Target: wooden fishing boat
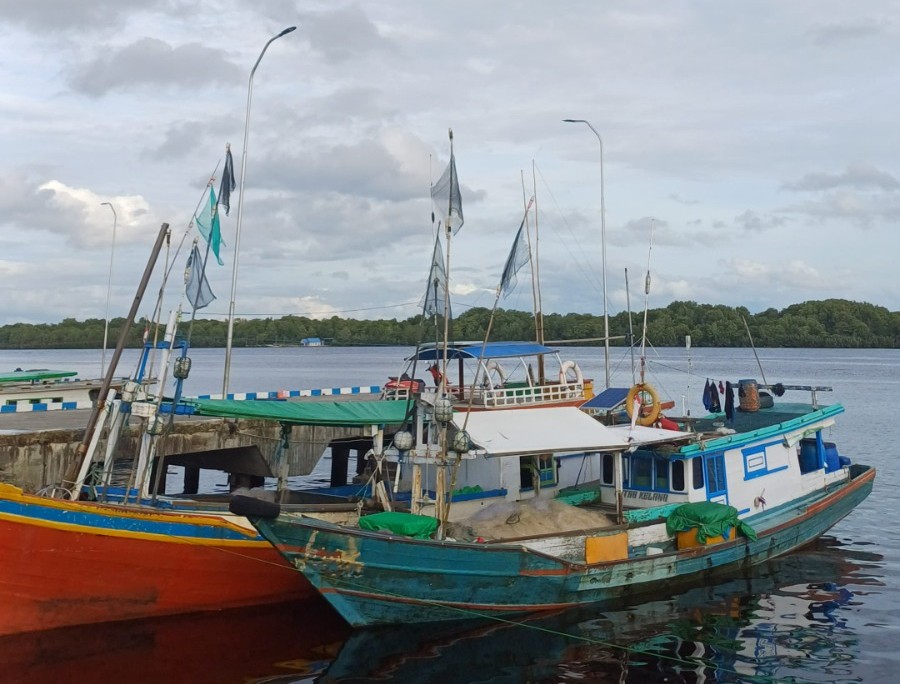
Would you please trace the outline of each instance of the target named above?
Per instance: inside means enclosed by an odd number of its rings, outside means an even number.
[[[85,408],[98,399],[103,382],[103,379],[84,379],[76,377],[79,373],[69,370],[35,369],[17,370],[0,374],[0,413],[11,412],[37,404],[69,408]],[[122,378],[113,382],[111,386],[115,391],[120,391],[126,379]]]
[[[168,511],[144,507],[61,500],[28,494],[10,485],[0,484],[0,627],[0,635],[103,622],[263,604],[308,597],[312,590],[291,571],[277,553],[243,518],[229,514]]]
[[[152,496],[147,488],[155,478],[142,474],[139,491],[130,490],[127,496],[103,486],[77,487],[80,494],[127,501],[122,503],[58,499],[26,493],[12,485],[0,484],[0,603],[0,635],[67,626],[284,602],[314,595],[314,590],[245,519],[228,512],[228,495]],[[361,427],[403,422],[407,402],[251,402],[197,401],[206,408],[204,415],[268,418],[281,424],[287,435],[294,425],[328,425],[361,431]],[[226,449],[173,457],[171,462],[229,468],[218,461],[231,460],[231,472],[243,475],[262,473],[248,459],[248,449]],[[320,496],[311,498],[287,491],[282,500],[309,514],[338,514],[338,520],[361,504]],[[257,495],[275,498],[275,491],[261,491]]]
[[[713,431],[671,431],[671,440],[641,440],[638,428],[631,439],[621,432],[582,446],[579,451],[601,454],[600,479],[566,491],[553,502],[541,497],[498,509],[501,525],[478,527],[488,509],[452,526],[440,504],[435,518],[412,515],[398,521],[361,518],[357,524],[335,524],[271,507],[252,511],[251,521],[348,621],[355,626],[435,621],[546,610],[599,601],[613,601],[675,582],[697,582],[710,573],[733,571],[787,553],[817,538],[859,505],[872,490],[875,469],[848,462],[823,435],[843,408],[839,405],[819,407],[814,397],[824,388],[806,388],[813,391],[812,404],[784,404],[746,412],[758,414],[725,427],[721,415],[707,418]],[[550,532],[517,531],[528,505],[548,519],[560,520]],[[595,522],[567,525],[549,504],[591,502],[578,508]],[[244,502],[235,498],[231,510],[240,513]],[[519,455],[497,456],[518,463]]]
[[[593,380],[585,378],[577,362],[562,359],[558,349],[532,342],[481,342],[431,346],[421,347],[407,359],[406,369],[401,376],[389,379],[383,390],[383,398],[402,399],[418,397],[432,404],[439,395],[449,397],[457,409],[477,411],[529,406],[578,406],[593,396]],[[414,376],[427,373],[432,384]],[[545,365],[553,367],[553,371],[545,371]]]

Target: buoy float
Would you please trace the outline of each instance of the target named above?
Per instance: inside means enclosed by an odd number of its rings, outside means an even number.
[[[636,421],[638,425],[649,426],[655,423],[660,414],[661,406],[659,398],[655,388],[646,383],[638,383],[629,390],[626,400],[626,410],[629,418],[633,418],[635,398],[637,398],[641,407]]]

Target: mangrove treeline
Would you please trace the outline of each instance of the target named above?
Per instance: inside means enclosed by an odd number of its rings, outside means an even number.
[[[900,348],[900,314],[871,304],[835,299],[794,304],[780,311],[773,308],[753,315],[746,308],[681,301],[648,311],[648,341],[655,346],[682,346],[689,334],[695,347],[749,347],[748,326],[757,347]],[[319,338],[329,345],[409,345],[436,340],[434,321],[417,316],[403,320],[361,320],[332,317],[321,321],[292,315],[278,318],[239,319],[234,322],[233,346],[299,345],[304,338]],[[103,344],[105,322],[99,318],[82,321],[66,319],[57,324],[13,324],[0,327],[0,349],[100,348]],[[599,344],[604,330],[602,315],[574,314],[544,314],[544,339],[550,342],[578,341],[582,344]],[[497,310],[491,329],[491,340],[535,340],[535,323],[532,314],[513,310]],[[214,319],[196,319],[191,327],[184,322],[179,332],[183,338],[190,331],[190,347],[225,347],[228,322]],[[452,339],[474,341],[483,339],[491,313],[487,308],[473,308],[451,322]],[[612,345],[628,345],[629,314],[622,312],[610,317],[609,326]],[[127,341],[128,347],[141,347],[147,322],[135,323]],[[125,319],[113,319],[109,328],[109,347],[117,340]],[[644,312],[632,314],[634,336],[640,338]]]

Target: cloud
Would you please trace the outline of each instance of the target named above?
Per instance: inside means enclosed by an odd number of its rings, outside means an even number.
[[[101,202],[112,202],[117,214],[117,240],[127,244],[141,238],[155,218],[146,200],[140,196],[104,196],[87,189],[70,187],[57,180],[37,182],[22,173],[0,177],[0,211],[5,225],[15,230],[13,234],[26,243],[34,242],[35,232],[46,232],[62,237],[67,244],[78,249],[88,249],[109,245],[113,218],[108,206],[103,206]]]
[[[814,45],[825,48],[835,48],[843,44],[854,43],[860,43],[866,39],[882,35],[887,35],[885,21],[864,18],[846,22],[823,24],[813,27],[808,32]]]
[[[167,0],[78,0],[74,2],[70,0],[30,0],[23,2],[12,0],[4,0],[0,5],[0,17],[12,23],[20,24],[32,30],[43,33],[52,30],[79,28],[94,28],[118,23],[123,17],[137,10],[149,11],[158,6],[167,4]]]
[[[136,89],[148,86],[173,87],[200,90],[213,84],[234,84],[242,81],[241,72],[227,57],[223,50],[207,47],[198,43],[190,43],[175,47],[160,39],[145,37],[121,48],[105,50],[91,60],[73,68],[69,78],[70,86],[77,92],[93,97],[99,97],[109,92]]]
[[[761,232],[765,230],[782,227],[788,223],[788,219],[784,217],[773,214],[761,214],[751,210],[747,210],[735,217],[734,222],[737,227],[746,232]]]
[[[327,61],[333,63],[340,63],[375,52],[392,52],[395,48],[391,42],[382,35],[378,27],[363,11],[359,6],[349,5],[332,10],[302,15],[300,21],[302,32],[314,50],[324,56]]]
[[[840,174],[816,173],[808,173],[796,181],[784,183],[782,187],[787,190],[800,191],[821,191],[844,187],[850,187],[860,189],[873,189],[887,191],[894,191],[900,188],[900,182],[890,173],[866,164],[852,164],[847,167],[846,171]]]

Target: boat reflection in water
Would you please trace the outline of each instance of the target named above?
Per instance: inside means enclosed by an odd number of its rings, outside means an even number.
[[[864,573],[865,566],[878,565],[882,556],[840,546],[832,537],[825,537],[799,552],[754,568],[749,575],[609,610],[600,605],[503,621],[453,622],[359,631],[352,634],[319,682],[395,681],[400,682],[468,681],[513,682],[525,681],[698,682],[748,681],[752,678],[819,677],[851,676],[847,663],[859,651],[857,638],[842,626],[851,607],[865,600],[865,584],[880,585],[880,580]]]
[[[846,624],[855,609],[883,584],[883,557],[825,536],[802,550],[756,567],[745,577],[713,580],[706,586],[610,608],[600,605],[509,620],[456,621],[397,628],[378,628],[353,632],[326,603],[317,597],[301,603],[50,630],[0,638],[0,664],[4,684],[44,684],[82,680],[139,683],[295,684],[380,681],[409,682],[636,682],[694,682],[751,681],[753,677],[828,680],[851,676],[850,661],[860,652],[854,629]]]
[[[285,681],[298,682],[322,672],[335,656],[350,630],[322,599],[316,597],[302,602],[216,612],[189,614],[153,619],[64,628],[0,638],[0,667],[4,684],[45,684],[77,681],[184,684],[214,682],[218,684]]]

